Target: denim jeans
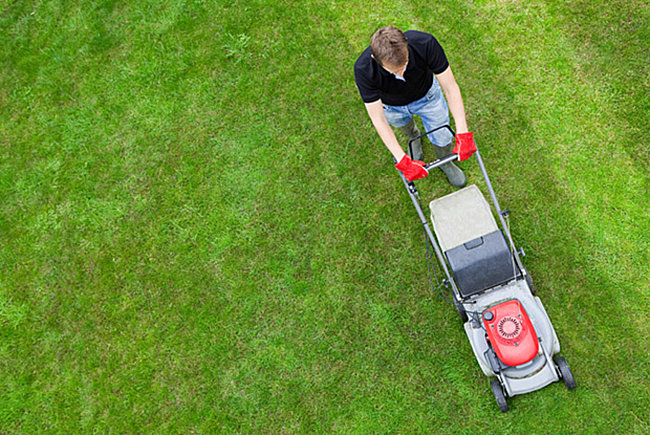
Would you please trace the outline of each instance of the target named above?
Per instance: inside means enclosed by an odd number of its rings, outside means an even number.
[[[425,131],[449,124],[449,113],[448,106],[441,89],[435,77],[434,76],[432,86],[424,97],[409,104],[404,106],[392,106],[383,104],[385,115],[388,122],[395,127],[402,127],[406,125],[413,119],[413,115],[420,115]],[[453,137],[447,129],[441,129],[427,136],[432,143],[437,146],[443,147],[452,142]]]

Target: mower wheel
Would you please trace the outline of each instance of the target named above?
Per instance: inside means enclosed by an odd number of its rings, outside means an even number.
[[[530,290],[533,295],[536,295],[537,291],[537,290],[534,284],[531,276],[527,273],[526,272],[525,279],[527,284]]]
[[[454,300],[454,304],[461,319],[464,325],[468,320],[468,317],[466,312],[462,304],[455,301]]]
[[[490,380],[490,385],[500,410],[503,413],[508,412],[509,408],[503,389],[500,383],[497,379]]]
[[[553,359],[559,371],[564,383],[568,390],[573,390],[577,388],[577,384],[574,378],[567,362],[564,357],[559,356]]]

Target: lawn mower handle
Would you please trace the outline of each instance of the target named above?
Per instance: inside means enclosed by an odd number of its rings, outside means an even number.
[[[435,168],[457,160],[459,159],[458,154],[450,154],[450,155],[431,163],[424,165],[424,168],[428,171]],[[408,144],[410,155],[414,155],[413,154],[411,147],[412,142],[438,130],[446,128],[451,133],[452,137],[455,137],[455,133],[449,125],[444,125],[426,132],[418,136],[409,139]]]
[[[441,159],[439,159],[434,162],[427,164],[426,163],[423,167],[428,171],[437,167],[442,166],[448,163],[458,160],[459,158],[458,154],[451,154]]]

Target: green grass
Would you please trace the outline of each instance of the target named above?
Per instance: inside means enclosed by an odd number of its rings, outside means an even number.
[[[487,430],[502,433],[645,433],[649,432],[648,327],[650,242],[648,121],[649,9],[640,1],[306,2],[110,1],[71,2],[6,0],[0,4],[0,433],[69,432],[474,433]],[[510,400],[511,412],[501,416],[453,309],[434,296],[428,286],[422,232],[388,154],[370,124],[353,82],[352,65],[376,28],[389,24],[434,32],[445,48],[465,98],[468,117],[503,207],[513,210],[512,229],[555,327],[580,388],[572,393],[559,384]],[[423,201],[452,191],[438,172],[421,184]],[[482,185],[475,163],[462,164],[472,181]]]

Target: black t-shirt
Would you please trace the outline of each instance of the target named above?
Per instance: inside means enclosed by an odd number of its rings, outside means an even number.
[[[439,74],[445,71],[449,65],[448,61],[442,48],[438,42],[431,34],[417,31],[407,31],[405,34],[408,42],[409,58],[403,81],[381,67],[371,56],[370,46],[359,56],[354,67],[356,83],[364,103],[370,103],[381,99],[383,103],[394,106],[401,106],[406,105],[423,97],[433,84],[433,74]]]

